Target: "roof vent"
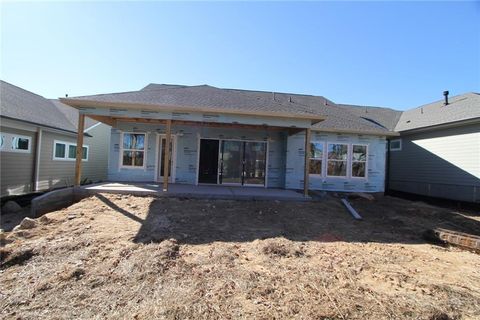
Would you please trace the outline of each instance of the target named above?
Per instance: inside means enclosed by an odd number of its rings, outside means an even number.
[[[449,91],[444,91],[443,93],[445,101],[444,100],[444,105],[448,105],[449,104],[448,99]]]

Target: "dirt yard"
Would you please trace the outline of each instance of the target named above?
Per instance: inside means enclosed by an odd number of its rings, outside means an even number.
[[[352,200],[352,204],[363,217],[364,221],[354,221],[337,198],[330,196],[319,202],[253,202],[217,201],[139,197],[103,194],[86,199],[66,209],[50,213],[36,220],[36,226],[30,229],[11,232],[2,251],[2,266],[0,272],[0,317],[6,319],[314,319],[480,319],[480,255],[455,248],[446,248],[426,243],[421,234],[428,228],[441,227],[480,235],[480,217],[478,213],[452,210],[390,197],[370,201],[363,199]]]

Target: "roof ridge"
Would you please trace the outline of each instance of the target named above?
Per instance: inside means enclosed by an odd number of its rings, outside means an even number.
[[[167,84],[153,83],[149,83],[149,84],[140,90],[140,91],[151,90],[157,90],[174,89],[178,89],[189,88],[206,86],[209,87],[216,88],[218,87],[211,86],[206,84],[198,85],[185,85]],[[167,86],[171,86],[173,87],[165,88],[156,88],[146,89],[146,88],[151,85],[154,85],[159,86],[163,85]]]
[[[374,106],[370,105],[357,105],[351,104],[339,103],[335,103],[339,106],[357,107],[362,108],[373,108],[386,109],[395,111],[402,112],[402,110],[395,109],[391,107]]]
[[[423,104],[417,107],[410,109],[404,111],[406,111],[415,110],[423,108],[427,106],[436,104],[444,101],[444,99],[440,99],[429,103]],[[457,101],[452,102],[451,99],[463,96],[465,96],[471,93],[478,95],[480,95],[480,93],[470,92],[465,92],[467,93],[458,94],[453,96],[449,96],[449,104],[455,103]]]
[[[283,94],[287,95],[300,96],[317,97],[327,99],[323,96],[319,95],[305,94],[297,93],[285,92],[277,91],[257,90],[246,89],[230,88],[221,88],[217,87],[222,90],[241,91],[253,92],[268,93]]]

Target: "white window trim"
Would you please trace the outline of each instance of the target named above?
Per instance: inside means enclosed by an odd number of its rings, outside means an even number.
[[[349,159],[350,165],[349,164],[350,175],[351,179],[362,180],[368,180],[368,166],[369,148],[369,144],[356,143],[352,143],[351,146],[351,150]],[[364,161],[354,161],[353,158],[353,148],[354,144],[356,146],[365,146],[366,148],[366,160]],[[363,177],[357,177],[353,176],[352,171],[354,162],[364,162],[365,164],[365,176]]]
[[[391,151],[401,151],[402,149],[402,139],[393,139],[395,140],[390,140],[389,149]],[[399,147],[397,148],[392,148],[392,142],[399,142]]]
[[[19,134],[5,132],[1,132],[0,134],[3,138],[3,146],[0,147],[0,150],[3,152],[26,153],[31,153],[32,147],[32,137]],[[13,146],[13,140],[14,138],[18,138],[27,139],[28,141],[28,148],[27,150],[19,149],[14,149]]]
[[[326,142],[324,141],[311,141],[310,143],[318,144],[322,144],[323,145],[322,158],[317,158],[313,157],[310,153],[309,162],[313,160],[320,160],[322,161],[321,170],[321,174],[313,173],[308,172],[310,173],[308,174],[314,177],[324,177],[325,175],[325,160]]]
[[[124,131],[120,132],[120,147],[119,168],[122,169],[137,169],[146,170],[147,155],[148,145],[148,133],[146,132],[139,132]],[[145,136],[144,141],[144,148],[143,150],[139,149],[124,149],[123,145],[124,139],[124,135],[127,134],[142,134]],[[143,166],[125,165],[123,165],[123,153],[125,150],[128,151],[144,151]]]
[[[69,151],[69,147],[72,146],[77,146],[76,143],[58,140],[54,140],[53,145],[53,155],[52,159],[56,161],[76,161],[76,158],[70,158],[68,157]],[[65,156],[63,157],[56,157],[55,154],[55,150],[57,142],[59,144],[64,144],[65,146]],[[87,162],[89,157],[89,146],[84,144],[83,147],[87,148],[87,155],[86,159],[82,159],[82,161]]]
[[[2,141],[0,141],[0,150],[3,151],[4,151],[6,143],[6,135],[4,133],[0,132],[0,134]],[[4,143],[1,143],[2,142]]]
[[[322,143],[324,148],[322,160],[322,174],[309,173],[310,176],[315,177],[342,179],[368,180],[368,166],[369,148],[369,144],[361,143],[357,143],[329,141],[311,141],[311,143]],[[332,161],[343,161],[347,162],[346,175],[344,176],[336,176],[328,175],[328,144],[338,144],[347,146],[347,160],[329,160]],[[365,146],[366,148],[365,173],[365,177],[355,177],[352,175],[353,155],[353,145],[358,146]],[[310,156],[310,161],[315,158]],[[363,162],[361,161],[354,161],[357,162]]]
[[[350,178],[349,165],[350,153],[350,149],[351,143],[339,142],[335,142],[327,141],[325,156],[326,159],[325,164],[326,165],[325,170],[325,175],[327,178],[348,179]],[[331,144],[335,144],[346,145],[347,147],[347,159],[345,160],[329,160],[328,157],[328,146]],[[345,176],[328,175],[328,161],[344,162],[348,162],[347,163],[346,173]]]

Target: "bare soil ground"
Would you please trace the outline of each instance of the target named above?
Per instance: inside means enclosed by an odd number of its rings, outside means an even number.
[[[386,196],[373,202],[359,198],[351,202],[364,218],[363,222],[353,220],[337,198],[329,196],[318,202],[257,202],[215,201],[127,196],[104,194],[85,199],[63,210],[50,213],[37,220],[38,224],[34,229],[11,232],[2,251],[2,266],[0,272],[0,317],[8,319],[254,319],[480,319],[480,255],[455,248],[446,248],[426,243],[421,236],[425,228],[440,227],[480,235],[480,217],[478,213],[458,211]]]

